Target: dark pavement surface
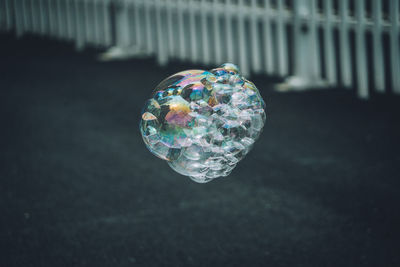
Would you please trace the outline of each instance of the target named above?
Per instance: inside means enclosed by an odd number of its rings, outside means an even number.
[[[98,51],[75,52],[72,45],[30,37],[17,41],[10,35],[2,34],[0,40],[0,267],[23,266],[256,266],[400,266],[399,172],[400,168],[400,98],[387,95],[377,96],[371,101],[359,101],[351,90],[320,90],[303,93],[278,94],[272,91],[265,77],[252,77],[267,103],[267,122],[263,133],[252,151],[227,178],[218,179],[207,184],[197,184],[175,172],[145,149],[138,128],[141,108],[153,89],[162,79],[175,72],[193,67],[182,63],[173,63],[167,68],[158,68],[153,59],[131,60],[122,62],[100,63],[94,59]]]

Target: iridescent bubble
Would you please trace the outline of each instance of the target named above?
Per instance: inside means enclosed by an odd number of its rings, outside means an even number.
[[[148,149],[156,156],[167,161],[170,167],[182,175],[188,176],[193,180],[200,183],[204,183],[216,178],[229,175],[236,165],[250,150],[262,131],[266,119],[265,110],[265,104],[255,85],[251,82],[242,77],[237,66],[230,63],[226,63],[221,66],[210,71],[198,70],[191,70],[180,72],[169,77],[160,83],[155,89],[151,98],[146,103],[143,110],[140,128],[143,139]]]

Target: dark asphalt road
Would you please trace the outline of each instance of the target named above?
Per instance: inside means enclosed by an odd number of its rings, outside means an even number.
[[[97,51],[74,52],[72,45],[29,37],[18,41],[9,35],[0,36],[0,266],[8,267],[19,266],[261,266],[352,266],[400,266],[399,246],[400,162],[400,98],[384,95],[367,102],[357,100],[351,90],[320,90],[304,93],[279,94],[269,90],[268,79],[253,77],[267,104],[267,121],[264,132],[252,151],[237,167],[230,176],[205,184],[197,184],[176,173],[146,150],[138,129],[141,108],[155,86],[168,75],[194,66],[174,62],[169,68],[159,68],[152,59],[105,63],[94,60]]]

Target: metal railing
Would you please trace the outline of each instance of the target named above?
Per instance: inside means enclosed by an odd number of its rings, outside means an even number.
[[[380,92],[400,93],[399,0],[367,0],[318,0],[132,0],[0,0],[0,23],[2,30],[14,30],[18,37],[26,33],[46,35],[75,42],[77,50],[89,45],[109,47],[134,48],[142,53],[155,55],[160,64],[165,64],[171,59],[178,59],[205,64],[217,65],[227,61],[238,64],[244,74],[259,73],[284,77],[294,77],[287,80],[292,86],[316,87],[343,87],[356,88],[359,97],[368,98],[372,90]]]

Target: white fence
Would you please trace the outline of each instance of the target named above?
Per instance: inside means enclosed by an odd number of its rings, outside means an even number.
[[[107,47],[114,46],[125,48],[133,47],[147,54],[154,54],[160,64],[165,64],[171,59],[178,59],[205,64],[217,65],[226,62],[233,62],[239,65],[243,73],[261,73],[283,77],[297,77],[306,87],[319,86],[356,88],[358,96],[367,99],[372,91],[381,92],[400,93],[399,0],[285,0],[101,0],[0,0],[0,21],[3,30],[14,30],[18,36],[27,33],[41,34],[67,40],[73,40],[79,50],[88,44]]]

